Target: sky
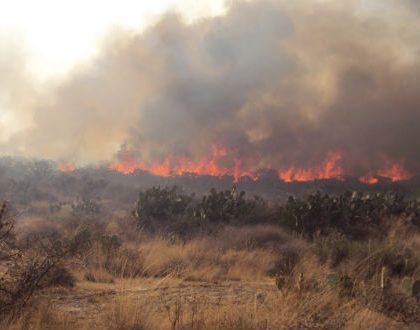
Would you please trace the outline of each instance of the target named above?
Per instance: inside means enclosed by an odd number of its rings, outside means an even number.
[[[7,34],[22,43],[31,60],[30,69],[40,79],[49,77],[66,72],[80,61],[94,56],[99,44],[109,31],[117,27],[121,27],[141,31],[157,20],[159,16],[166,11],[178,11],[187,22],[192,22],[202,17],[222,14],[225,9],[224,0],[155,0],[151,1],[141,0],[6,0],[0,0],[0,33]]]

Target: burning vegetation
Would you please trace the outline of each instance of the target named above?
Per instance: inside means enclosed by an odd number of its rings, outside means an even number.
[[[126,150],[119,153],[118,161],[109,165],[109,168],[124,174],[132,174],[139,170],[148,172],[154,175],[163,177],[176,176],[181,176],[185,174],[192,174],[218,177],[229,176],[233,177],[236,183],[242,177],[248,177],[255,181],[258,180],[258,171],[266,169],[246,169],[242,167],[243,162],[235,157],[233,167],[226,167],[222,165],[225,158],[230,158],[229,151],[224,147],[213,146],[211,155],[200,161],[194,161],[184,158],[170,160],[166,159],[161,163],[154,163],[150,164],[136,160],[130,152]],[[309,182],[319,180],[342,180],[346,175],[341,163],[342,157],[341,152],[330,152],[322,163],[313,167],[304,168],[297,166],[292,166],[284,170],[277,170],[278,178],[283,181],[288,183],[293,182]],[[359,178],[360,182],[367,184],[374,184],[378,183],[380,177],[388,179],[393,182],[404,181],[413,178],[400,163],[391,163],[386,167],[382,168],[374,174],[371,172]]]

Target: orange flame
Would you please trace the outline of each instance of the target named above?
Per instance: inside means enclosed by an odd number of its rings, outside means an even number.
[[[315,167],[311,168],[302,168],[293,166],[285,170],[278,171],[278,175],[280,179],[286,182],[290,182],[294,181],[301,182],[313,181],[319,179],[341,179],[344,173],[342,168],[339,163],[342,158],[341,153],[337,152],[330,152],[327,156],[326,160],[321,164]]]
[[[387,167],[378,171],[378,175],[380,176],[389,178],[393,182],[402,181],[407,180],[411,178],[411,176],[405,168],[402,163],[394,163]]]
[[[197,161],[191,160],[187,158],[171,159],[168,158],[161,162],[149,164],[145,162],[135,160],[126,151],[122,161],[111,164],[109,168],[125,174],[131,174],[138,170],[146,171],[154,175],[166,177],[173,175],[182,175],[188,173],[200,175],[207,175],[219,177],[227,175],[233,176],[236,182],[241,177],[248,176],[255,180],[256,178],[255,174],[251,171],[244,170],[242,167],[242,162],[236,158],[234,161],[235,165],[233,169],[220,165],[220,161],[229,154],[228,150],[226,148],[218,146],[212,146],[212,151],[210,156],[204,159]]]
[[[379,182],[379,180],[375,175],[370,172],[364,176],[360,177],[359,179],[362,183],[369,184],[375,184]]]
[[[72,172],[76,170],[76,168],[73,164],[67,163],[61,163],[59,164],[58,165],[58,170],[61,172]]]
[[[371,172],[363,177],[359,178],[360,181],[367,184],[375,184],[379,182],[378,177],[384,177],[389,179],[393,182],[403,181],[405,180],[409,180],[412,176],[405,168],[402,162],[397,163],[390,163],[386,165],[388,166],[381,168],[375,175]]]
[[[157,176],[167,177],[170,176],[179,176],[187,173],[220,177],[228,175],[233,177],[235,181],[242,177],[247,176],[254,180],[258,178],[256,172],[249,169],[245,169],[241,160],[237,158],[234,159],[234,165],[230,167],[221,165],[221,161],[227,157],[231,152],[225,147],[213,145],[209,156],[199,160],[193,160],[186,158],[167,158],[160,162],[152,163],[136,160],[131,152],[126,150],[122,151],[120,157],[120,161],[113,163],[108,168],[126,174],[131,174],[139,170],[145,171]],[[344,175],[344,171],[341,165],[342,154],[336,151],[328,153],[326,159],[318,165],[313,167],[305,168],[294,166],[277,171],[278,177],[285,182],[306,182],[323,179],[335,179],[342,180]],[[384,177],[388,178],[393,182],[407,180],[412,177],[404,167],[402,162],[398,163],[391,163],[376,172],[370,172],[359,178],[360,182],[368,184],[375,184],[379,182],[379,177]],[[67,164],[60,164],[60,171],[71,171],[75,169],[74,166]]]

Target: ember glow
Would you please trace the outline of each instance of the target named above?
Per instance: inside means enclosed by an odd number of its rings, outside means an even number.
[[[59,163],[58,166],[58,170],[61,172],[72,172],[76,170],[76,166],[70,163]]]

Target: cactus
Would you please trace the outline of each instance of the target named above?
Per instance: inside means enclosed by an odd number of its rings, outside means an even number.
[[[330,272],[329,274],[328,272],[325,278],[326,285],[330,287],[337,287],[340,283],[340,277],[338,273],[336,272]]]
[[[353,282],[351,278],[347,275],[345,275],[340,278],[340,295],[343,296],[351,296],[353,292]]]
[[[347,275],[340,276],[337,272],[331,272],[326,274],[325,281],[326,285],[331,288],[338,288],[340,296],[351,296],[353,291],[353,282],[351,278]]]
[[[285,276],[281,274],[278,274],[275,279],[275,283],[278,290],[282,290],[285,286],[286,282]]]
[[[420,279],[416,279],[413,284],[412,287],[412,294],[418,301],[420,298]]]
[[[409,277],[404,277],[401,283],[400,288],[401,293],[402,293],[407,296],[411,296],[413,292],[413,280]]]

